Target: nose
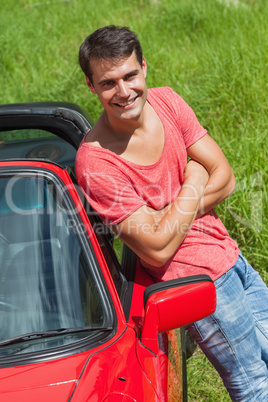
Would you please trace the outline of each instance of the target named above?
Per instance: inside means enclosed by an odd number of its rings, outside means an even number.
[[[128,97],[130,93],[129,90],[128,86],[126,82],[122,80],[120,80],[117,85],[117,95],[123,98],[124,96],[124,98]]]

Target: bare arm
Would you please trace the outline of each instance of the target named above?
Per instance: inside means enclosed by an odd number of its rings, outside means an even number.
[[[122,241],[126,244],[141,258],[148,263],[155,266],[162,266],[172,256],[184,239],[192,224],[199,209],[200,200],[203,196],[208,179],[208,173],[202,165],[192,160],[187,166],[185,172],[184,183],[177,199],[172,204],[161,211],[156,211],[144,205],[130,216],[120,223],[112,228]]]
[[[191,226],[195,218],[210,210],[231,194],[235,188],[235,179],[229,164],[219,146],[207,135],[188,148],[188,155],[194,160],[189,162],[186,167],[184,181],[181,191],[175,202],[161,211],[155,211],[148,207],[144,206],[122,222],[114,227],[113,229],[121,239],[125,243],[141,258],[145,261],[156,266],[162,266],[174,253],[183,241]]]
[[[214,140],[208,135],[206,135],[186,150],[191,158],[200,163],[205,167],[209,174],[209,179],[205,190],[204,197],[202,198],[197,216],[199,216],[207,212],[217,205],[231,194],[235,189],[235,178],[231,168],[228,162],[220,148]]]

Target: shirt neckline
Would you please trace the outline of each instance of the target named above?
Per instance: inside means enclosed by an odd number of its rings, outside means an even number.
[[[106,148],[98,147],[97,147],[85,141],[86,136],[83,138],[81,146],[82,145],[88,146],[92,149],[97,152],[104,153],[108,154],[118,159],[124,163],[135,167],[140,169],[141,170],[146,170],[154,168],[159,164],[160,164],[164,156],[167,144],[166,145],[167,140],[166,133],[165,124],[161,116],[161,111],[160,114],[157,107],[158,106],[154,104],[154,100],[153,97],[150,92],[150,89],[148,89],[147,101],[151,106],[152,107],[159,118],[163,127],[164,133],[164,144],[161,156],[160,157],[155,163],[148,165],[141,165],[126,159],[112,151]]]

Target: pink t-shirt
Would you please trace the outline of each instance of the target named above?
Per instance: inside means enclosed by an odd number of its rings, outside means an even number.
[[[124,159],[111,151],[97,147],[83,141],[82,142],[77,153],[76,164],[76,173],[79,184],[94,210],[98,213],[105,224],[109,225],[119,223],[145,204],[157,210],[161,209],[175,200],[179,194],[183,181],[183,174],[187,161],[187,148],[203,137],[207,132],[199,123],[192,109],[170,87],[149,89],[147,99],[160,118],[164,127],[165,137],[165,144],[161,157],[155,164],[147,166],[139,165]],[[155,277],[159,280],[167,280],[190,275],[208,274],[214,281],[234,265],[238,257],[239,251],[236,242],[230,238],[226,229],[213,210],[203,216],[195,220],[184,241],[169,261],[161,268],[151,266],[141,260],[142,265]]]

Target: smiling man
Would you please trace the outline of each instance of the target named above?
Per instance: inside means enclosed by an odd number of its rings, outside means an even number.
[[[221,150],[198,121],[192,109],[170,88],[147,88],[146,83],[147,68],[140,44],[135,34],[125,27],[110,26],[99,29],[86,38],[80,49],[79,61],[86,78],[87,85],[92,93],[97,95],[104,109],[98,121],[82,142],[77,154],[76,172],[79,183],[92,206],[102,219],[140,258],[142,266],[157,280],[166,280],[190,275],[207,274],[214,280],[217,291],[217,310],[213,315],[189,326],[190,332],[220,374],[233,400],[268,400],[268,379],[267,375],[268,353],[268,289],[239,251],[237,244],[230,236],[212,208],[228,197],[235,187],[235,180],[231,169]]]

